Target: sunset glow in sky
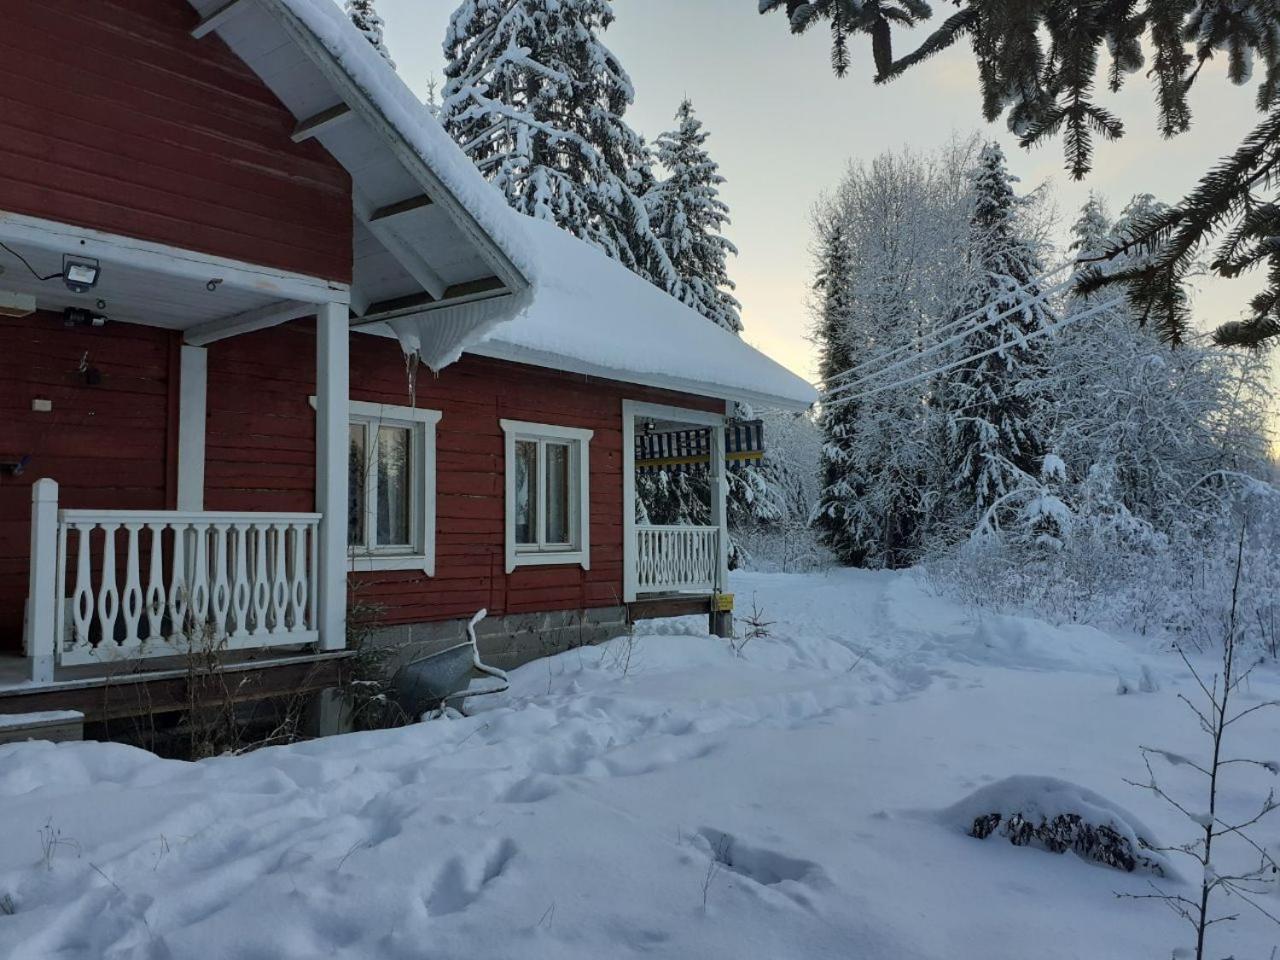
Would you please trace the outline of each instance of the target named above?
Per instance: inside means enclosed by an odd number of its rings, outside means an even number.
[[[617,21],[604,37],[632,77],[638,97],[626,119],[650,139],[669,126],[681,98],[688,95],[711,134],[710,148],[728,182],[722,192],[734,215],[728,234],[742,254],[731,266],[743,307],[746,339],[811,380],[817,375],[806,304],[811,274],[809,212],[817,197],[837,183],[846,165],[904,145],[925,152],[957,134],[977,131],[1002,143],[1026,189],[1051,180],[1064,235],[1091,188],[1105,195],[1114,215],[1135,192],[1148,191],[1169,202],[1177,201],[1213,161],[1232,150],[1259,118],[1253,108],[1253,90],[1231,87],[1216,67],[1202,77],[1193,99],[1193,131],[1167,144],[1159,137],[1149,80],[1137,73],[1121,95],[1100,98],[1127,123],[1125,139],[1096,148],[1094,175],[1084,184],[1072,183],[1062,170],[1061,144],[1056,142],[1028,154],[1002,126],[981,123],[974,61],[967,45],[955,48],[887,86],[875,87],[870,80],[869,51],[860,45],[850,77],[836,80],[828,67],[828,32],[792,37],[782,15],[759,16],[756,0],[616,0]],[[442,78],[441,40],[457,0],[378,0],[389,47],[402,77],[423,97],[430,77]],[[1247,282],[1207,282],[1195,303],[1206,328],[1237,316],[1254,288]]]

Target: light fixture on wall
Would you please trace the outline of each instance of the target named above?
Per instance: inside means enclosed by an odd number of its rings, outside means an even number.
[[[63,313],[64,327],[103,327],[109,319],[107,316],[83,308],[69,307],[64,309]]]
[[[83,294],[96,286],[100,278],[101,268],[97,259],[64,254],[62,278],[66,287],[74,293]]]

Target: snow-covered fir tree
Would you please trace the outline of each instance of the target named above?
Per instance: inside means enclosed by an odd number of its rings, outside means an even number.
[[[1055,322],[1049,305],[1042,299],[1039,279],[1044,267],[1021,221],[1021,202],[1001,148],[992,142],[983,149],[973,176],[973,200],[968,243],[969,278],[946,319],[948,325],[964,321],[969,333],[954,350],[955,359],[974,358],[948,373],[935,401],[940,414],[946,419],[951,486],[947,514],[957,533],[1002,530],[1026,508],[1017,497],[1034,498],[1046,449],[1044,433],[1037,421],[1038,390],[1044,377],[1045,347],[1043,338],[1027,338]]]
[[[433,72],[428,78],[426,90],[426,95],[423,102],[429,113],[433,116],[438,117],[441,105],[440,100],[438,80]]]
[[[740,305],[731,292],[735,287],[726,270],[728,257],[737,254],[737,249],[722,233],[729,220],[729,208],[719,195],[719,186],[725,182],[706,147],[709,135],[695,114],[691,101],[685,98],[676,113],[677,127],[658,136],[652,152],[666,175],[654,183],[644,197],[651,225],[681,281],[681,300],[722,327],[736,333],[741,332]]]
[[[1113,304],[1113,292],[1072,295],[1065,308],[1067,321],[1080,316],[1052,344],[1046,389],[1056,399],[1046,429],[1052,431],[1054,448],[1066,462],[1071,500],[1082,520],[1099,536],[1147,548],[1152,537],[1169,538],[1184,524],[1202,526],[1220,507],[1225,478],[1211,476],[1216,471],[1260,476],[1264,474],[1265,451],[1256,391],[1247,384],[1257,375],[1253,358],[1191,343],[1172,348],[1125,303]],[[1092,197],[1073,229],[1073,249],[1079,256],[1077,275],[1088,268],[1089,256],[1123,241],[1166,208],[1149,194],[1136,195],[1113,225],[1100,201]],[[1147,255],[1133,253],[1110,266],[1124,270]]]
[[[395,64],[384,42],[384,21],[375,9],[374,0],[347,0],[345,10],[350,19],[369,41],[383,58],[394,68]]]
[[[444,43],[446,81],[439,115],[444,127],[517,211],[558,224],[669,292],[680,295],[679,279],[664,248],[653,233],[641,195],[653,181],[646,143],[623,119],[635,96],[629,76],[599,36],[615,19],[609,0],[465,0],[452,15]]]
[[[819,373],[823,382],[831,384],[854,367],[855,356],[844,336],[852,309],[851,272],[853,259],[847,224],[840,206],[833,204],[816,214],[817,239],[815,282],[815,336],[819,352]],[[851,515],[853,507],[865,493],[852,468],[852,444],[857,414],[856,402],[847,398],[838,404],[824,404],[820,420],[823,441],[820,469],[821,492],[813,513],[813,523],[826,545],[842,563],[860,565],[866,557],[866,547],[855,534],[856,524]]]
[[[815,334],[821,350],[822,374],[829,391],[824,407],[824,484],[815,518],[833,551],[847,562],[874,567],[904,567],[919,560],[938,506],[940,435],[932,403],[934,387],[929,372],[938,359],[915,360],[930,343],[939,316],[948,308],[960,283],[969,204],[966,171],[972,165],[976,144],[958,140],[934,158],[907,153],[882,155],[869,164],[851,168],[834,197],[831,211],[845,249],[839,252],[837,301],[820,303]],[[824,251],[838,235],[828,225],[821,232]],[[830,269],[824,265],[824,285],[831,284]]]

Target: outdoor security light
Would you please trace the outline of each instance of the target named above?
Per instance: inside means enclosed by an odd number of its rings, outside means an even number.
[[[96,285],[100,276],[100,269],[99,262],[95,259],[64,254],[62,278],[68,289],[75,293],[85,293]]]

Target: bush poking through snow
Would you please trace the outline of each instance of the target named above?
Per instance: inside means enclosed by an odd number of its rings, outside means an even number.
[[[1110,826],[1090,824],[1077,814],[1061,814],[1051,819],[1030,819],[1018,813],[1006,817],[998,812],[976,817],[969,834],[978,839],[985,839],[998,831],[1016,846],[1038,845],[1051,852],[1060,854],[1072,849],[1079,857],[1129,872],[1140,869],[1162,877],[1165,871],[1160,863],[1133,847],[1130,841]]]
[[[1072,851],[1083,858],[1129,872],[1141,870],[1164,878],[1172,873],[1150,833],[1130,812],[1085,788],[1056,778],[1016,775],[981,788],[942,814],[942,820],[980,840],[999,834],[1017,846],[1036,846],[1054,853]]]

